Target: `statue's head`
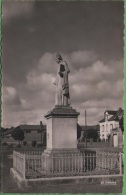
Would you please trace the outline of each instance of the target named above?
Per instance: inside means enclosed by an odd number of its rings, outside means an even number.
[[[57,54],[55,59],[58,64],[62,59],[62,56],[59,54]]]

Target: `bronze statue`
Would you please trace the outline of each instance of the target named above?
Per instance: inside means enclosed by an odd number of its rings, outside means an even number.
[[[59,65],[57,72],[57,74],[56,81],[54,83],[56,86],[55,104],[55,106],[68,106],[70,105],[70,101],[69,88],[68,75],[70,72],[68,65],[64,60],[63,62],[62,56],[59,54],[57,54],[56,57],[56,61]]]

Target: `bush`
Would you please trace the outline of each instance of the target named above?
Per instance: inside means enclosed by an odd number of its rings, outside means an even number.
[[[32,147],[35,147],[37,143],[36,141],[32,141]]]
[[[23,145],[26,146],[27,145],[27,141],[23,141]]]
[[[8,144],[5,142],[3,142],[2,145],[2,149],[9,149],[9,144]]]
[[[8,146],[8,145],[5,141],[4,143],[3,141],[2,146]]]
[[[22,142],[24,139],[24,132],[21,128],[20,130],[20,127],[18,127],[13,131],[12,131],[11,135],[14,139],[19,141],[19,144],[21,140]]]
[[[21,148],[21,145],[19,144],[15,147],[20,148]]]
[[[10,148],[13,148],[13,143],[11,143],[10,146]]]

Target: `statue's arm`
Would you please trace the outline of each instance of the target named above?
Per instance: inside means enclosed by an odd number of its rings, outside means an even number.
[[[64,63],[65,67],[65,71],[68,73],[70,73],[70,70],[66,61],[65,63],[64,61],[65,65]]]

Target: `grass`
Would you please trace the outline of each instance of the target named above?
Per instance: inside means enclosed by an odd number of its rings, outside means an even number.
[[[1,179],[2,185],[2,190],[0,190],[4,193],[69,193],[73,194],[82,193],[82,194],[87,193],[93,193],[91,194],[98,193],[121,193],[122,191],[122,184],[121,182],[117,183],[118,184],[114,186],[110,185],[91,184],[70,184],[52,185],[46,185],[34,187],[32,187],[24,189],[19,189],[16,182],[14,180],[11,176],[10,173],[10,169],[13,165],[12,158],[12,150],[7,150],[9,151],[4,150],[3,152],[2,150],[2,157],[3,159],[1,163],[2,167],[2,181]]]

